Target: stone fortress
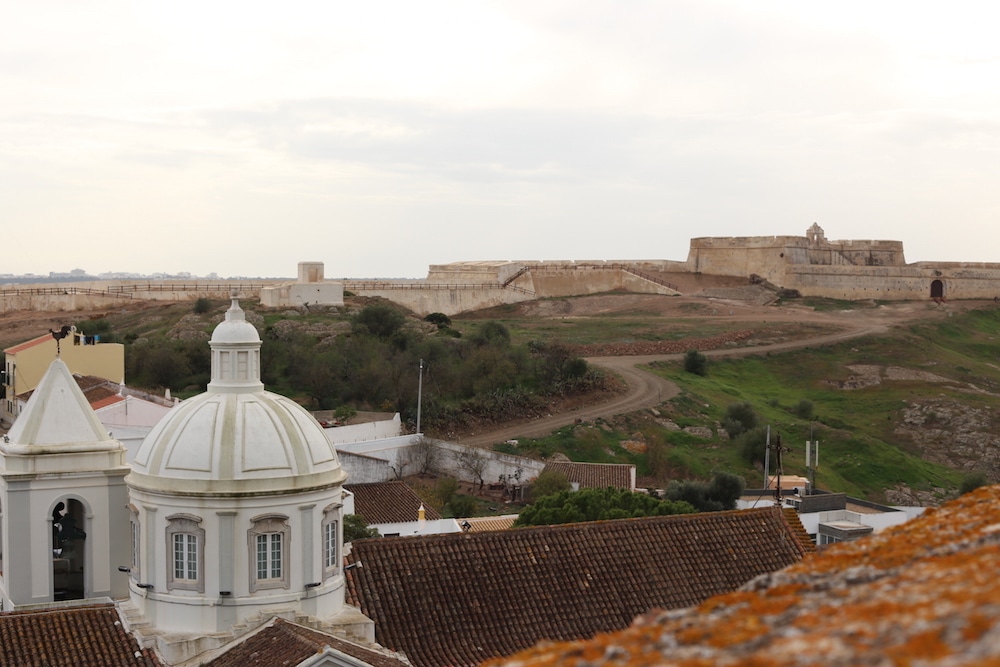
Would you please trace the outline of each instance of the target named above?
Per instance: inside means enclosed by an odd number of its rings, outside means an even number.
[[[450,314],[538,298],[562,297],[616,291],[673,295],[699,293],[703,287],[722,284],[757,283],[807,296],[852,300],[872,299],[898,301],[992,298],[1000,294],[1000,263],[929,262],[905,263],[902,241],[882,240],[828,240],[822,228],[814,223],[803,236],[709,237],[691,238],[687,260],[472,261],[430,266],[427,279],[410,281],[343,280],[344,289],[359,295],[380,296],[404,305],[420,315],[435,312]]]
[[[258,295],[265,307],[300,307],[314,305],[342,305],[345,292],[386,298],[423,316],[434,311],[452,315],[467,311],[542,298],[564,297],[616,291],[673,295],[702,293],[703,288],[721,285],[758,284],[806,297],[891,301],[989,299],[1000,296],[1000,263],[940,262],[905,263],[902,241],[882,240],[828,240],[819,224],[813,224],[803,236],[705,237],[691,239],[687,261],[659,260],[590,260],[470,261],[430,266],[426,279],[396,280],[325,280],[323,262],[301,262],[296,282],[270,281],[205,281],[194,284],[177,281],[104,281],[35,289],[27,288],[0,290],[0,312],[19,309],[68,310],[105,307],[123,299],[192,300],[199,297],[226,298],[234,288],[244,297]]]

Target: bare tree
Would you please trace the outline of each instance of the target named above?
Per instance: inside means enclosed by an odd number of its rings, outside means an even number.
[[[436,441],[421,436],[411,445],[401,452],[398,458],[399,469],[397,475],[402,478],[408,470],[413,470],[422,475],[437,473],[441,459],[442,451]]]
[[[460,469],[468,473],[472,478],[474,482],[478,482],[479,489],[482,490],[484,483],[484,474],[489,464],[490,458],[483,450],[471,447],[466,447],[454,454],[457,463]]]

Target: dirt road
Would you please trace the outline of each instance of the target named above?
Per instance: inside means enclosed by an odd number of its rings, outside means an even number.
[[[604,402],[545,417],[460,439],[461,444],[486,448],[511,439],[541,437],[578,420],[590,421],[653,407],[676,396],[680,390],[675,384],[639,367],[659,361],[681,360],[682,354],[604,357],[588,357],[587,362],[620,376],[628,387],[627,392]],[[707,357],[731,357],[746,356],[826,345],[854,338],[885,333],[890,326],[886,323],[864,318],[855,320],[855,325],[840,332],[804,339],[752,347],[718,349],[703,352]]]

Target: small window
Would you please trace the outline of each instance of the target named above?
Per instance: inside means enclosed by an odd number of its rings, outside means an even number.
[[[130,535],[131,557],[129,573],[132,578],[137,581],[139,580],[140,566],[140,536],[141,538],[138,510],[134,505],[129,505],[130,517]]]
[[[257,535],[257,580],[281,579],[283,570],[282,555],[282,533],[268,533]]]
[[[167,517],[168,524],[166,534],[167,556],[169,564],[167,585],[169,590],[193,590],[204,593],[204,548],[205,530],[199,526],[202,518],[185,514],[180,514]]]
[[[332,521],[324,524],[323,529],[324,553],[324,569],[336,569],[337,564],[338,544],[338,521]]]
[[[196,535],[188,533],[178,533],[173,535],[174,547],[174,575],[175,581],[185,580],[190,581],[197,581],[199,577],[198,570],[198,543]]]
[[[251,568],[250,592],[270,588],[289,588],[289,554],[290,528],[287,522],[288,517],[281,515],[262,515],[251,520],[252,526],[248,533],[248,540]]]
[[[341,506],[338,502],[327,506],[323,511],[323,517],[321,525],[321,531],[323,563],[323,579],[328,578],[338,573],[340,568],[340,546],[342,539],[340,533],[340,526]]]

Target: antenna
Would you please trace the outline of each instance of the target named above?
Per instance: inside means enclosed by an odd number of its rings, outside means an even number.
[[[776,484],[774,496],[776,505],[781,505],[782,501],[781,492],[781,479],[782,469],[781,456],[783,452],[789,452],[790,449],[781,445],[781,437],[779,432],[776,437],[776,442],[774,446],[769,445],[769,449],[773,447],[776,457]]]
[[[416,433],[421,434],[421,412],[422,388],[423,360],[420,358],[419,365],[418,394],[417,414],[416,425]]]

